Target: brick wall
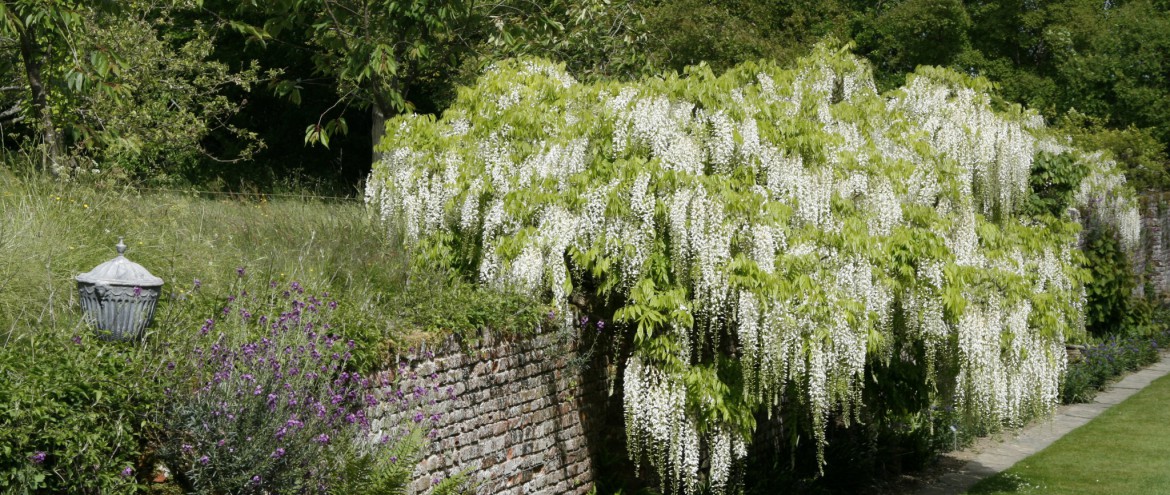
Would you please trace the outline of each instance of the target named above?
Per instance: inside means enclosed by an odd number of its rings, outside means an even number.
[[[583,387],[580,366],[570,366],[576,352],[555,333],[542,333],[531,337],[493,342],[487,339],[465,353],[454,339],[432,352],[418,351],[424,358],[413,361],[412,369],[423,379],[434,374],[441,390],[452,387],[456,398],[441,401],[435,410],[440,413],[435,441],[416,470],[410,493],[425,493],[434,477],[465,473],[474,484],[478,494],[585,494],[594,486],[593,470],[584,421],[582,394],[593,387]],[[382,417],[373,419],[374,428],[379,428],[383,421],[397,421],[402,418]]]

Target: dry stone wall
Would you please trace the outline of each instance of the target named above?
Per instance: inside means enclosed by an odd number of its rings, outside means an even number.
[[[443,398],[435,406],[434,440],[415,473],[410,493],[426,493],[435,478],[464,473],[478,494],[585,494],[593,488],[593,470],[586,433],[583,394],[594,387],[582,387],[581,367],[572,365],[576,351],[556,333],[547,332],[528,337],[493,342],[486,338],[482,343],[465,351],[454,339],[432,351],[420,350],[404,373],[417,375],[416,383],[437,388]],[[402,420],[391,415],[374,418],[372,424],[376,428]],[[408,378],[406,390],[414,388]]]

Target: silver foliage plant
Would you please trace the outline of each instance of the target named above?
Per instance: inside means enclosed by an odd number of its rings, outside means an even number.
[[[1124,179],[1109,160],[1068,148],[1047,132],[1039,115],[1019,108],[993,109],[986,82],[939,69],[922,69],[895,91],[879,95],[866,62],[822,45],[791,69],[748,63],[717,77],[704,69],[631,83],[578,84],[557,65],[538,60],[509,61],[491,69],[440,118],[406,115],[389,123],[384,156],[369,178],[365,199],[385,218],[397,220],[406,243],[473,270],[482,283],[550,298],[570,324],[573,281],[593,276],[608,296],[627,302],[615,318],[640,335],[624,371],[624,402],[629,451],[636,462],[646,461],[679,492],[693,493],[705,482],[717,493],[727,490],[732,466],[746,455],[752,422],[712,413],[729,401],[727,387],[704,387],[698,379],[716,353],[738,362],[737,402],[771,413],[784,406],[807,410],[822,454],[830,415],[850,421],[860,409],[867,361],[913,360],[904,349],[921,342],[937,404],[954,405],[985,426],[1014,425],[1056,406],[1065,361],[1064,340],[1083,332],[1083,275],[1078,261],[1076,216],[1033,218],[1018,213],[1028,194],[1033,156],[1040,150],[1073,154],[1092,170],[1074,200],[1118,228],[1124,245],[1137,243],[1138,225],[1134,200],[1122,192]],[[781,400],[786,391],[795,391],[799,402]]]

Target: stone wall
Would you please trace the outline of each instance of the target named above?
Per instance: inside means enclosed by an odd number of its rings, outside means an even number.
[[[1135,270],[1145,283],[1139,285],[1138,290],[1143,295],[1147,285],[1152,289],[1158,299],[1165,301],[1170,297],[1170,194],[1148,194],[1141,197],[1141,232],[1142,238],[1140,250],[1136,257]]]
[[[434,478],[464,473],[479,494],[584,494],[592,490],[594,479],[584,420],[582,395],[595,387],[582,387],[581,371],[571,362],[576,352],[556,334],[551,332],[523,338],[493,342],[487,339],[465,352],[454,339],[430,352],[420,350],[410,369],[430,386],[436,382],[445,395],[449,387],[455,395],[435,405],[439,416],[432,448],[425,453],[411,485],[411,493],[426,493]],[[373,418],[376,429],[383,420],[393,422],[402,418]]]

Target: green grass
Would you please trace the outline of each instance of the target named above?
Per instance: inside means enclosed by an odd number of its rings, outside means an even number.
[[[1039,453],[1025,459],[1003,473],[984,480],[970,490],[969,494],[1170,494],[1170,420],[1170,377],[1163,377],[1124,402],[1111,408],[1089,423],[1073,431]]]
[[[361,201],[334,203],[297,199],[211,199],[192,194],[147,194],[83,184],[62,184],[43,177],[19,177],[0,167],[0,339],[7,341],[58,329],[73,333],[80,320],[74,277],[115,256],[118,237],[124,235],[129,257],[166,281],[152,333],[193,332],[240,283],[237,268],[242,268],[252,284],[296,281],[315,292],[328,292],[340,303],[345,333],[363,346],[357,366],[368,369],[377,367],[391,349],[440,338],[451,332],[472,336],[483,326],[507,333],[530,331],[545,311],[528,298],[479,289],[472,284],[414,266],[389,227],[375,218]],[[203,286],[196,292],[195,279]]]

